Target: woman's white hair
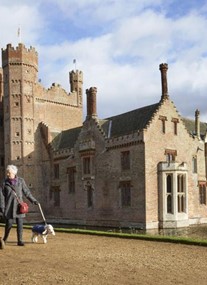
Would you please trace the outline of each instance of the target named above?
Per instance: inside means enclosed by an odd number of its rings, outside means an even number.
[[[11,172],[15,175],[17,174],[18,170],[18,168],[14,165],[8,165],[6,169],[6,171],[10,171]]]

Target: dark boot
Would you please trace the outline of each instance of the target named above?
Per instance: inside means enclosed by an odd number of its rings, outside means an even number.
[[[3,236],[3,241],[6,242],[8,238],[9,234],[13,224],[13,219],[8,219],[7,221],[6,219],[5,229],[4,238]]]
[[[17,238],[18,242],[17,245],[20,246],[24,246],[24,243],[22,239],[23,233],[23,220],[22,218],[18,218],[16,219],[17,227]]]

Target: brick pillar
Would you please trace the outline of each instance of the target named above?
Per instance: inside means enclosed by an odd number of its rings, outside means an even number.
[[[195,133],[198,138],[200,138],[200,117],[199,119],[200,113],[198,109],[195,111]]]
[[[168,91],[167,76],[168,65],[167,63],[164,63],[160,64],[159,68],[161,72],[161,77],[162,93],[161,100],[165,99],[169,97],[168,95]]]
[[[86,90],[87,98],[87,120],[88,118],[97,117],[96,106],[96,100],[97,88],[95,87],[91,87],[91,88]]]

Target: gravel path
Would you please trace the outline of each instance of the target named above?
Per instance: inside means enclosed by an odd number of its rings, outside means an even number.
[[[21,285],[50,284],[69,284],[105,285],[111,284],[128,285],[176,285],[180,284],[187,285],[207,285],[207,247],[191,246],[186,245],[127,239],[104,237],[76,234],[56,233],[56,236],[49,236],[47,244],[43,244],[40,238],[37,244],[30,243],[30,230],[24,230],[24,235],[26,244],[25,248],[16,246],[16,230],[12,229],[11,235],[5,249],[0,251],[0,262],[1,266],[0,275],[0,285],[10,285],[17,284]],[[0,237],[4,229],[0,228]]]

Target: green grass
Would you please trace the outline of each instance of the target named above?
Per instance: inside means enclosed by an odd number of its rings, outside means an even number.
[[[207,246],[207,240],[201,240],[196,238],[186,237],[169,236],[155,235],[144,234],[124,233],[120,233],[104,231],[89,230],[83,229],[63,228],[55,228],[55,232],[60,232],[74,234],[97,235],[96,236],[112,237],[117,238],[131,239],[144,240],[149,241],[164,242],[175,243],[191,245],[203,246]],[[30,229],[33,227],[29,225],[24,225],[25,230],[26,229]],[[0,224],[1,228],[5,224]]]

